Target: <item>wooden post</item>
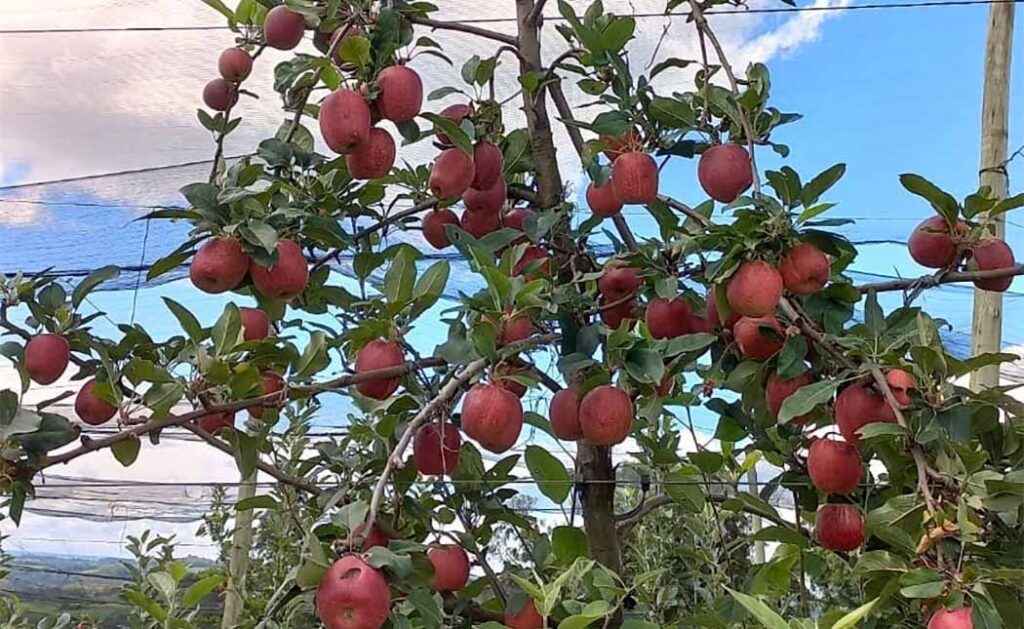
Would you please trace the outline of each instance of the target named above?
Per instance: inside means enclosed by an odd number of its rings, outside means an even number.
[[[221,629],[232,629],[238,624],[245,601],[245,579],[249,562],[249,555],[252,543],[254,510],[250,509],[240,512],[236,511],[233,538],[228,560],[228,580]],[[257,472],[253,471],[248,477],[242,477],[237,497],[238,502],[255,497]]]
[[[747,475],[749,491],[755,497],[759,497],[759,486],[756,465],[750,468]],[[763,541],[754,541],[754,559],[757,564],[761,564],[765,563],[765,546]],[[752,517],[752,530],[755,535],[762,530],[762,519],[756,515]],[[798,510],[799,506],[794,506]]]
[[[981,134],[980,184],[991,188],[992,194],[1002,199],[1008,194],[1008,178],[1004,163],[1008,152],[1009,98],[1012,38],[1015,13],[1015,5],[1011,3],[991,4],[986,42]],[[1002,338],[1002,293],[975,289],[974,300],[971,351],[972,355],[1000,351]],[[999,365],[991,365],[971,373],[970,387],[975,391],[999,385]],[[1005,219],[1001,216],[995,224],[997,237],[1005,237]]]

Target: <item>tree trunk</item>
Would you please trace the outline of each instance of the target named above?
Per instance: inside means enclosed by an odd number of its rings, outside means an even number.
[[[236,511],[233,538],[228,561],[228,581],[221,625],[222,629],[231,629],[237,625],[243,609],[245,600],[245,579],[249,562],[249,555],[252,543],[254,510],[249,509],[240,512]],[[237,497],[238,502],[255,496],[257,474],[255,470],[250,476],[242,478]]]
[[[616,573],[621,573],[621,557],[614,515],[614,473],[610,448],[593,446],[581,441],[577,448],[577,475],[585,483],[582,495],[582,513],[591,557]],[[541,94],[524,93],[524,104],[531,141],[532,155],[536,166],[539,204],[542,209],[550,209],[562,201],[562,182],[558,167],[556,151],[547,110],[546,91],[542,88]],[[530,24],[528,18],[535,6],[534,0],[517,0],[517,22],[522,72],[543,70],[539,24]],[[571,271],[563,261],[556,258],[560,281],[571,280]],[[575,337],[564,333],[563,351],[571,351],[575,344]],[[575,245],[570,239],[564,246],[559,243],[560,254],[573,249]],[[568,232],[567,225],[556,226],[555,239]],[[617,613],[608,626],[618,626],[622,621]]]

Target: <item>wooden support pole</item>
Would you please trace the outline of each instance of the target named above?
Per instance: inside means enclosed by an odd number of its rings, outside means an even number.
[[[1008,177],[1005,163],[1008,151],[1009,101],[1011,56],[1015,5],[1011,3],[990,5],[986,42],[981,132],[980,185],[989,187],[994,195],[1001,199],[1008,195]],[[974,299],[971,355],[1000,351],[1002,339],[1002,293],[975,289]],[[970,385],[973,391],[999,385],[999,365],[990,365],[971,373]],[[1005,219],[1001,216],[995,223],[995,236],[1002,238],[1005,233]]]

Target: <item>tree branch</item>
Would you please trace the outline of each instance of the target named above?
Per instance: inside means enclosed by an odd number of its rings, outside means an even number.
[[[276,467],[265,462],[261,459],[257,459],[256,468],[285,484],[290,485],[302,491],[316,495],[321,494],[321,489],[314,484],[288,474]],[[196,435],[210,445],[231,456],[235,455],[234,449],[226,442],[216,437],[197,425],[186,422],[183,427]]]
[[[437,30],[448,30],[462,32],[497,41],[510,46],[518,48],[519,44],[518,39],[514,36],[458,22],[442,21],[427,18],[413,17],[408,17],[412,23]]]
[[[673,504],[673,500],[666,493],[653,496],[643,503],[632,513],[618,523],[617,528],[620,535],[625,534],[649,514],[663,507]],[[741,506],[740,510],[751,515],[757,516],[783,527],[792,528],[793,525],[782,518],[760,511],[756,511],[749,507]],[[706,499],[719,505],[731,499],[731,496],[706,495]],[[811,538],[810,532],[801,527],[799,533],[805,537]]]
[[[918,287],[929,288],[943,284],[965,282],[971,282],[981,279],[993,279],[1024,275],[1024,263],[1009,267],[980,271],[947,273],[940,276],[928,275],[911,279],[901,279],[875,283],[871,283],[857,286],[857,290],[863,295],[871,291],[880,292],[892,291]]]
[[[527,15],[526,20],[527,25],[534,27],[539,26],[543,18],[543,11],[547,0],[538,0],[531,12]]]
[[[314,72],[313,78],[309,87],[304,93],[298,104],[290,128],[283,142],[287,144],[291,142],[299,127],[301,118],[304,114],[304,110],[310,96],[314,88],[319,82],[325,65],[320,65]],[[333,61],[339,48],[352,26],[350,19],[341,30],[336,31],[334,35],[328,50],[325,55],[329,63]]]

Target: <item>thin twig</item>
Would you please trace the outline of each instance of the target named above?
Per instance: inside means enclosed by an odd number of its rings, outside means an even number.
[[[947,273],[940,275],[928,275],[917,278],[896,280],[860,285],[856,287],[861,294],[865,294],[871,291],[882,292],[900,290],[919,287],[928,288],[944,284],[964,282],[971,282],[984,279],[996,279],[1024,275],[1024,263],[1009,267],[980,271]]]
[[[409,16],[409,20],[413,23],[437,30],[448,30],[462,32],[493,40],[518,48],[518,39],[514,36],[458,22],[442,21],[419,17]]]

